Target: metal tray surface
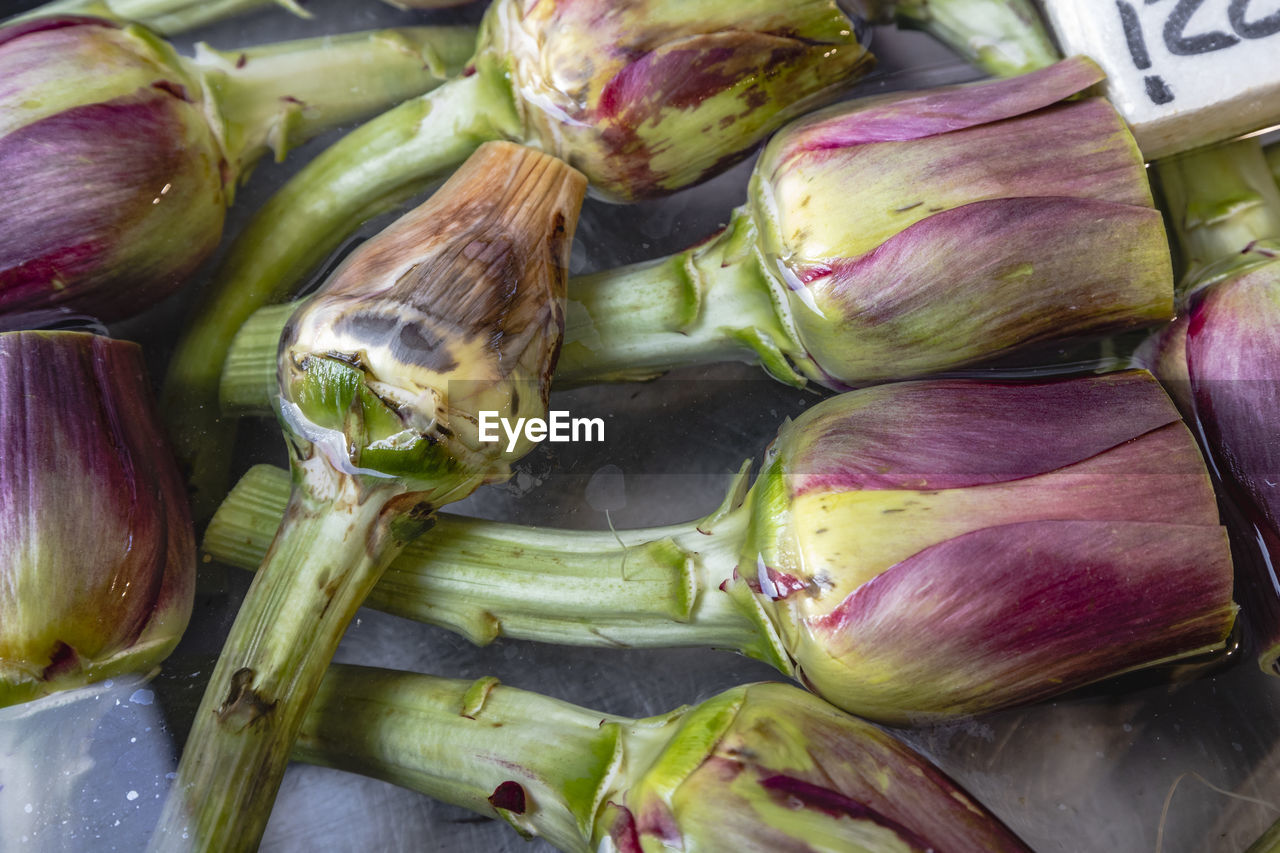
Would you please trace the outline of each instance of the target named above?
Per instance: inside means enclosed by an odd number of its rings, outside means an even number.
[[[927,754],[1040,853],[1239,853],[1280,815],[1280,679],[1265,676],[1244,654],[1232,665],[1195,680],[1175,681],[1160,675],[1116,681],[1055,701],[898,735]],[[544,445],[523,461],[510,485],[485,489],[451,510],[522,523],[575,528],[625,528],[691,520],[713,510],[742,459],[760,456],[781,422],[822,398],[775,383],[751,366],[729,364],[676,372],[652,383],[558,391],[554,407],[607,420],[606,443]],[[0,789],[0,851],[137,851],[143,849],[176,763],[179,744],[249,576],[228,568],[225,589],[200,595],[187,637],[153,679],[122,680],[0,711],[0,759],[18,781]],[[487,675],[606,712],[643,716],[701,700],[735,684],[779,678],[774,669],[733,654],[697,650],[637,651],[584,650],[501,640],[481,649],[450,633],[366,609],[360,612],[339,649],[337,660],[469,678]],[[510,827],[384,783],[326,769],[293,765],[283,781],[262,851],[419,851],[545,853],[551,845],[522,839]],[[659,256],[711,234],[744,197],[750,159],[721,177],[661,201],[623,208],[588,199],[573,250],[574,274]],[[311,0],[311,22],[274,9],[173,39],[186,53],[196,38],[224,47],[404,23],[476,20],[479,8],[433,13],[401,12],[373,1]],[[978,75],[925,36],[881,27],[873,35],[881,69],[852,95],[972,79]],[[216,259],[197,274],[187,291],[112,332],[143,342],[158,379],[189,297],[207,281]],[[292,153],[285,165],[261,164],[230,212],[224,249],[252,212],[301,163],[338,137],[333,132]],[[273,422],[245,423],[237,459],[239,471],[256,461],[284,462],[283,446]],[[361,229],[366,237],[391,219],[386,215]],[[9,4],[9,12],[35,4]]]

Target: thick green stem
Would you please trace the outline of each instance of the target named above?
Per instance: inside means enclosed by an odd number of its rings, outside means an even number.
[[[705,244],[664,259],[570,279],[567,305],[565,338],[555,373],[556,386],[649,379],[677,367],[731,360],[758,362],[779,380],[798,386],[820,375],[790,328],[790,308],[778,282],[763,270],[763,261],[755,247],[755,227],[746,213],[737,210],[728,229]],[[280,334],[295,306],[273,306],[263,309],[245,322],[228,350],[220,392],[222,411],[227,415],[270,414],[276,393],[276,354]]]
[[[1267,147],[1265,154],[1274,179],[1280,183],[1280,144],[1275,144]]]
[[[218,388],[228,346],[240,326],[259,307],[287,299],[360,221],[387,210],[446,175],[484,141],[514,134],[518,124],[510,90],[504,81],[479,73],[452,81],[422,97],[409,101],[358,128],[309,164],[266,203],[243,232],[198,307],[170,363],[162,402],[177,452],[187,467],[193,492],[193,513],[199,522],[209,517],[226,490],[227,466],[234,442],[234,421],[219,417]]]
[[[739,208],[724,232],[703,245],[663,260],[577,278],[570,280],[564,344],[555,374],[556,383],[571,384],[649,378],[679,366],[728,360],[758,361],[780,380],[801,386],[812,366],[790,327],[788,302],[776,279],[764,271],[764,262],[756,246],[756,229],[749,215]]]
[[[302,17],[308,18],[312,16],[294,0],[54,0],[11,20],[18,21],[41,16],[75,14],[91,15],[115,20],[140,23],[155,31],[165,35],[176,34],[243,13],[274,5],[278,5]]]
[[[700,522],[659,528],[611,532],[540,529],[440,514],[430,535],[410,545],[390,566],[366,602],[377,609],[449,629],[481,645],[501,636],[546,642],[599,647],[707,646],[737,650],[773,662],[770,644],[760,642],[761,627],[718,588],[734,571],[745,532],[746,512],[733,512],[744,478],[740,477],[721,511]],[[244,568],[257,568],[289,498],[289,476],[284,470],[265,465],[253,467],[230,493],[209,526],[203,547],[214,558]]]
[[[1214,278],[1257,260],[1242,254],[1259,241],[1280,239],[1280,192],[1268,167],[1260,142],[1255,138],[1249,138],[1158,161],[1156,167],[1185,265],[1184,290],[1204,283],[1207,277]]]
[[[256,849],[302,720],[342,635],[355,612],[402,544],[391,532],[397,515],[388,505],[399,493],[393,486],[334,473],[326,484],[303,479],[290,502],[288,513],[243,604],[205,692],[150,849],[158,851],[250,851]]]
[[[1055,64],[1061,57],[1037,9],[1029,0],[892,0],[888,4],[901,25],[926,31],[955,50],[976,66],[995,76],[1013,76]]]
[[[640,721],[595,712],[540,695],[499,685],[494,678],[471,682],[347,666],[334,666],[326,677],[313,711],[307,716],[294,754],[298,759],[383,779],[487,816],[504,818],[523,833],[543,837],[561,850],[588,853],[595,815],[625,764],[643,765],[670,738],[677,716]],[[526,802],[520,813],[503,793],[513,789],[512,782],[521,787]]]
[[[461,72],[474,51],[476,30],[472,27],[410,27],[298,40],[241,50],[219,51],[201,43],[189,65],[201,80],[216,113],[214,124],[222,129],[224,150],[235,175],[242,179],[258,158],[270,148],[280,161],[288,150],[330,127],[357,120],[432,89]]]
[[[302,301],[295,301],[261,308],[246,320],[234,337],[228,350],[220,384],[219,399],[222,414],[226,417],[236,417],[249,415],[270,416],[274,411],[278,388],[276,379],[279,342],[284,327]]]

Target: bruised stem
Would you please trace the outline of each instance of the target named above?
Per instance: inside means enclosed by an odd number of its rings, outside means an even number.
[[[1157,161],[1156,167],[1186,268],[1183,287],[1189,289],[1254,262],[1246,253],[1258,241],[1280,239],[1280,195],[1258,139],[1249,138]]]
[[[193,496],[193,514],[199,522],[208,518],[227,489],[227,464],[234,442],[234,422],[220,417],[218,401],[219,382],[228,346],[241,325],[257,308],[287,299],[360,221],[387,210],[442,178],[486,140],[507,136],[516,121],[511,93],[503,80],[479,73],[451,81],[427,95],[407,102],[360,127],[313,160],[266,203],[243,232],[195,312],[169,366],[162,401],[177,453],[188,469]]]
[[[396,514],[389,505],[398,493],[394,488],[335,473],[324,489],[333,499],[318,498],[314,482],[300,485],[291,498],[287,513],[241,608],[203,698],[150,849],[154,851],[254,850],[267,822],[278,786],[305,712],[351,618],[388,563],[404,544],[391,533]]]
[[[524,834],[542,837],[563,851],[587,851],[600,801],[629,763],[640,763],[669,739],[678,719],[675,715],[639,721],[591,711],[562,701],[499,685],[494,678],[471,682],[335,664],[324,681],[313,712],[306,717],[295,753],[297,759],[379,778],[490,817],[503,818]]]
[[[454,631],[481,645],[505,637],[573,645],[617,648],[640,647],[707,646],[738,650],[773,663],[771,646],[760,643],[760,627],[719,588],[733,573],[745,533],[746,513],[730,511],[739,498],[740,478],[722,510],[701,522],[658,528],[611,532],[540,529],[440,514],[430,536],[409,545],[387,570],[367,600],[374,608]],[[257,567],[288,499],[289,477],[282,469],[261,465],[250,470],[235,487],[210,524],[203,547],[216,559],[248,569]]]

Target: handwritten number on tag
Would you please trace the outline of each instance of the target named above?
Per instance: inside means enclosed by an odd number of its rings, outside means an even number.
[[[1239,38],[1228,33],[1219,31],[1206,32],[1195,35],[1186,35],[1187,28],[1192,18],[1205,0],[1178,0],[1163,29],[1164,42],[1170,53],[1179,56],[1203,54],[1233,46],[1239,42]],[[1236,0],[1232,4],[1233,11],[1239,5],[1238,15],[1243,22],[1244,9],[1250,0]],[[1231,18],[1234,25],[1235,16]]]
[[[1242,37],[1246,39],[1259,39],[1280,33],[1280,11],[1275,12],[1256,21],[1250,22],[1245,19],[1251,0],[1231,0],[1228,10],[1228,15],[1232,28]]]

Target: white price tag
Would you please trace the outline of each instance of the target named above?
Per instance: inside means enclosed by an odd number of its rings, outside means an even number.
[[[1108,73],[1108,96],[1133,127],[1139,144],[1148,160],[1280,124],[1280,0],[1042,0],[1042,4],[1066,54],[1088,54]]]

